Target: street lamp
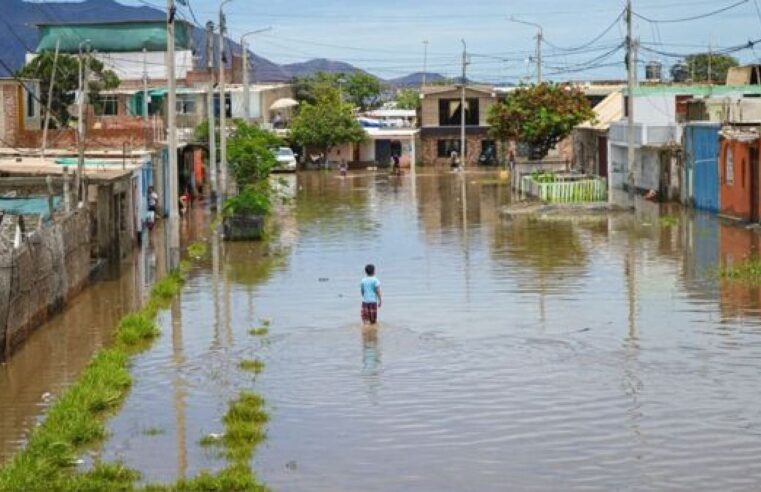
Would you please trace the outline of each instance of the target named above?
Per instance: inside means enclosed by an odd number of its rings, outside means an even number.
[[[539,84],[543,83],[542,70],[542,53],[543,31],[543,27],[536,23],[531,22],[518,19],[512,16],[508,19],[512,22],[531,26],[537,28],[537,33],[536,37],[537,41],[536,53],[537,71],[537,79]]]
[[[248,50],[245,39],[246,37],[269,31],[273,28],[271,27],[264,28],[248,32],[241,36],[240,42],[242,50],[243,70],[244,100],[244,105],[245,117],[248,122],[251,118],[249,76]]]

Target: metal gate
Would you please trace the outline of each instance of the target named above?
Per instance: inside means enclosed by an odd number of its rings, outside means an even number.
[[[684,177],[685,189],[683,196],[685,203],[691,203],[696,208],[714,212],[719,212],[719,135],[720,125],[715,123],[691,123],[685,127],[685,156]]]

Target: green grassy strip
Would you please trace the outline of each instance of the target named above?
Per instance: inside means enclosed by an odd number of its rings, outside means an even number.
[[[752,258],[733,265],[724,267],[720,269],[719,273],[722,278],[730,280],[740,281],[754,285],[761,285],[761,259],[757,258]]]
[[[235,400],[230,402],[228,410],[223,419],[226,432],[219,438],[202,439],[202,445],[219,447],[228,461],[228,466],[215,475],[205,472],[192,479],[179,481],[175,484],[164,486],[148,486],[146,491],[210,491],[214,492],[233,491],[259,492],[268,490],[265,486],[259,483],[252,471],[249,464],[255,448],[265,437],[264,427],[269,418],[264,409],[264,399],[255,393],[243,391]]]
[[[26,447],[18,452],[10,462],[0,470],[0,491],[97,490],[130,490],[140,474],[118,464],[98,464],[89,472],[77,473],[76,466],[77,457],[84,447],[101,442],[107,435],[105,422],[123,403],[132,385],[132,377],[129,371],[129,364],[132,356],[148,348],[151,342],[161,334],[155,322],[159,310],[166,308],[181,289],[188,267],[185,263],[178,272],[171,273],[155,284],[145,305],[140,311],[123,316],[117,327],[113,346],[98,351],[75,383],[62,394],[50,408],[41,424],[31,431]]]

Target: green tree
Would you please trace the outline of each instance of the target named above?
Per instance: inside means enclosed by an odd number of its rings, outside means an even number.
[[[348,76],[345,85],[345,91],[347,99],[353,103],[355,107],[359,107],[364,111],[375,107],[379,104],[382,88],[380,80],[376,77],[367,73],[357,71]]]
[[[70,118],[67,107],[74,102],[79,83],[79,61],[77,57],[59,53],[58,57],[52,99],[50,104],[52,115],[64,126]],[[40,79],[41,94],[40,98],[44,106],[48,106],[48,96],[54,59],[54,53],[46,52],[37,56],[17,73],[18,78]],[[118,77],[113,71],[105,69],[103,63],[92,57],[88,57],[83,61],[90,71],[90,79],[88,85],[88,95],[90,101],[97,101],[98,93],[103,90],[115,89],[121,83]]]
[[[366,133],[354,116],[351,105],[344,103],[335,95],[322,95],[314,104],[307,102],[302,103],[301,107],[291,124],[291,139],[300,145],[321,148],[325,157],[334,146],[349,143],[357,143],[363,141],[366,137]]]
[[[257,126],[249,124],[241,120],[236,120],[234,133],[228,140],[228,162],[230,173],[240,188],[266,180],[273,168],[278,164],[272,149],[282,144],[280,139],[272,133],[261,129]]]
[[[324,72],[318,72],[310,76],[294,77],[291,81],[294,91],[295,99],[300,102],[307,102],[314,105],[320,97],[334,97],[338,98],[340,93],[339,81],[343,76],[343,74],[336,74]]]
[[[688,67],[688,70],[694,82],[705,82],[721,84],[725,83],[728,70],[739,65],[738,60],[730,55],[711,53],[698,53],[686,57],[685,61]]]
[[[594,118],[594,113],[582,91],[567,85],[541,84],[518,88],[507,95],[505,99],[492,106],[489,111],[488,122],[491,127],[490,132],[494,138],[504,141],[514,140],[528,144],[532,150],[532,158],[543,158],[560,141],[569,135],[575,126],[583,122]]]
[[[411,110],[419,108],[421,104],[420,95],[420,91],[413,89],[400,89],[396,94],[396,101],[398,109],[407,109]]]

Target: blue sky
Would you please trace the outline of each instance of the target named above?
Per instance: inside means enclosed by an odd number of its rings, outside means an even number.
[[[230,33],[233,37],[261,27],[272,26],[273,31],[251,38],[254,51],[278,63],[291,63],[319,57],[346,61],[383,77],[394,77],[421,70],[423,65],[423,39],[429,42],[428,70],[454,76],[460,71],[461,38],[465,39],[472,54],[469,74],[475,79],[519,81],[522,77],[535,77],[535,68],[528,61],[535,48],[535,28],[508,21],[510,16],[542,24],[547,42],[560,48],[571,48],[586,44],[607,28],[623,10],[624,2],[617,0],[544,0],[522,1],[472,0],[233,0],[226,8]],[[644,46],[674,55],[696,51],[706,51],[709,45],[720,48],[739,45],[761,38],[761,16],[755,4],[761,0],[749,0],[721,14],[690,22],[654,23],[639,19],[635,20],[635,31]],[[554,79],[584,79],[621,78],[623,74],[623,52],[610,53],[624,39],[624,23],[620,20],[607,34],[581,53],[570,53],[545,45],[545,74]],[[645,17],[657,20],[670,20],[701,15],[736,3],[741,0],[634,0],[634,11]],[[216,18],[218,1],[189,0],[200,23]],[[668,66],[676,60],[670,56],[642,53],[639,60],[658,59]],[[737,54],[745,62],[758,59],[751,49]],[[159,1],[120,0],[129,4],[164,4]],[[600,67],[579,72],[569,70],[590,66]],[[761,43],[755,51],[761,56]]]

